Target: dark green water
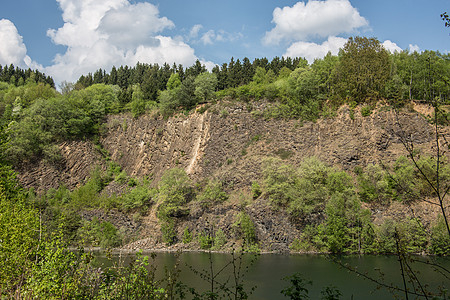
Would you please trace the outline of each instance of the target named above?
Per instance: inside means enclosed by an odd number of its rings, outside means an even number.
[[[394,295],[385,289],[377,289],[377,285],[341,267],[324,256],[318,255],[289,255],[265,254],[257,257],[253,262],[251,256],[243,257],[243,267],[249,267],[243,281],[247,291],[253,286],[257,287],[249,299],[287,299],[279,292],[289,284],[281,279],[300,271],[304,278],[313,282],[308,288],[311,299],[320,299],[320,291],[326,286],[332,285],[338,288],[343,295],[342,299],[393,299]],[[182,282],[189,286],[194,287],[200,292],[208,290],[209,284],[203,280],[191,270],[190,266],[198,271],[210,269],[210,257],[208,253],[197,253],[183,253],[178,256],[170,253],[158,253],[154,261],[157,266],[159,276],[163,275],[164,267],[172,267],[177,260],[181,269],[180,278]],[[380,270],[385,274],[384,281],[388,283],[392,283],[402,286],[399,264],[395,256],[354,256],[352,257],[341,258],[342,262],[357,268],[362,273],[368,272],[373,278],[379,278]],[[415,263],[412,266],[421,282],[429,285],[429,289],[435,290],[440,286],[450,289],[450,280],[442,276],[432,268],[424,264]],[[230,254],[212,254],[211,261],[216,273],[232,259]],[[114,254],[112,262],[101,255],[98,255],[99,264],[108,265],[119,260],[119,256]],[[435,258],[438,264],[450,270],[450,258]],[[232,276],[232,268],[228,266],[219,280],[223,281]],[[124,264],[131,259],[130,255],[123,256]],[[417,259],[426,260],[431,258],[421,258]]]

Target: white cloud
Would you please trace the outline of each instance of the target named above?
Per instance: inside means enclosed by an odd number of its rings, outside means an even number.
[[[27,48],[23,42],[23,38],[19,34],[14,24],[10,20],[4,19],[0,19],[0,65],[6,65],[13,64],[22,68],[43,68],[33,61],[31,59],[27,54]]]
[[[124,7],[117,9],[112,9],[107,12],[101,20],[99,27],[99,31],[107,35],[109,42],[117,46],[128,48],[133,48],[144,44],[153,45],[158,41],[153,38],[153,35],[167,29],[173,28],[175,27],[174,23],[165,17],[159,17],[159,12],[156,6],[146,3],[139,3],[135,5],[127,5]]]
[[[416,52],[421,52],[420,47],[417,45],[415,45],[409,44],[409,50],[411,53]]]
[[[200,39],[201,42],[205,45],[212,45],[216,42],[233,42],[242,38],[244,34],[240,33],[237,33],[233,34],[225,31],[226,30],[213,31],[215,30],[208,30],[208,31],[204,33]]]
[[[194,53],[194,49],[180,39],[175,39],[161,34],[164,30],[175,28],[174,22],[165,17],[160,17],[158,7],[149,3],[142,3],[132,4],[127,0],[57,0],[63,12],[64,25],[60,28],[48,30],[47,34],[55,44],[66,46],[68,51],[55,57],[53,65],[44,69],[46,73],[52,76],[56,82],[66,81],[75,81],[83,74],[102,68],[108,70],[113,66],[127,65],[134,66],[137,62],[146,63],[173,63],[182,64],[187,66],[193,64],[197,58]],[[195,35],[202,28],[195,25],[191,33]]]
[[[293,44],[288,48],[283,56],[288,57],[303,57],[307,59],[309,63],[312,63],[315,59],[319,58],[323,58],[330,51],[334,56],[338,53],[340,48],[342,48],[347,41],[347,39],[339,37],[330,36],[327,41],[323,42],[322,44],[318,44],[309,42],[297,42]]]
[[[384,48],[392,53],[398,52],[402,52],[402,49],[395,43],[389,40],[387,40],[383,42],[382,45]]]
[[[209,30],[209,31],[202,35],[201,39],[200,39],[203,43],[205,45],[212,45],[214,40],[216,39],[216,35],[214,31],[215,30]]]
[[[199,34],[199,31],[204,27],[200,24],[197,24],[193,26],[190,31],[189,36],[190,39],[195,38],[197,38]]]
[[[211,72],[214,67],[218,65],[214,63],[209,61],[201,60],[200,59],[201,64],[205,66],[207,70]]]
[[[353,7],[348,0],[327,0],[323,1],[311,0],[306,3],[302,2],[298,2],[292,7],[287,6],[283,8],[276,7],[273,13],[273,22],[276,26],[271,31],[267,32],[263,40],[264,44],[278,44],[281,40],[298,41],[311,37],[325,37],[332,36],[344,33],[350,33],[361,27],[368,26],[368,21],[360,15],[357,9]]]

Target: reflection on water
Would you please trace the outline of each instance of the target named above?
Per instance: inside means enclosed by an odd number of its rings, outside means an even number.
[[[308,288],[311,299],[320,299],[320,292],[324,287],[332,285],[338,288],[343,295],[342,299],[390,299],[394,296],[385,289],[378,289],[376,284],[357,276],[354,272],[350,272],[324,256],[318,255],[289,255],[266,254],[256,257],[248,255],[243,258],[242,272],[248,271],[244,277],[243,282],[247,291],[256,286],[255,290],[249,299],[283,299],[281,292],[288,284],[283,278],[300,271],[304,278],[313,282]],[[207,253],[188,252],[177,255],[170,253],[157,253],[154,262],[157,266],[157,276],[163,277],[165,268],[172,268],[177,261],[181,270],[180,279],[186,286],[195,287],[199,292],[208,291],[209,283],[203,280],[191,270],[210,272],[211,262],[215,273],[224,268],[232,259],[231,254],[221,254],[215,253],[211,255]],[[368,272],[370,276],[377,279],[383,276],[385,282],[401,285],[401,279],[398,260],[395,256],[353,256],[341,258],[342,263],[355,267],[362,273]],[[417,271],[419,279],[435,289],[439,286],[450,287],[450,279],[439,275],[434,269],[427,265],[416,263],[412,267]],[[112,260],[108,260],[105,255],[99,254],[95,257],[100,265],[109,266],[119,261],[119,255],[113,255]],[[233,278],[232,266],[228,265],[218,278],[219,281],[224,282]],[[434,258],[438,264],[450,270],[450,258]],[[131,260],[132,255],[122,255],[124,265]],[[425,260],[432,258],[419,258]]]

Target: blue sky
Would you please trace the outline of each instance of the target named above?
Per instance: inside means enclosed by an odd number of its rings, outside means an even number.
[[[135,0],[1,0],[0,19],[0,64],[14,64],[23,67],[37,68],[54,77],[56,81],[75,81],[80,75],[92,72],[101,67],[109,71],[113,64],[117,66],[124,64],[134,65],[137,61],[151,63],[176,62],[188,67],[198,58],[209,67],[229,61],[232,56],[236,58],[250,58],[282,56],[300,56],[312,61],[328,52],[337,53],[349,36],[359,35],[378,38],[390,51],[403,49],[414,50],[437,50],[445,53],[450,50],[450,31],[440,18],[441,12],[450,11],[450,0],[327,0],[303,1],[273,0],[158,0],[151,1]]]

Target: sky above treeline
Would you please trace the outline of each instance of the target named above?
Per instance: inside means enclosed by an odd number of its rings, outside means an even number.
[[[445,28],[439,14],[450,10],[450,0],[318,0],[300,1],[276,0],[158,0],[150,1],[116,0],[1,0],[0,13],[0,65],[13,64],[22,68],[36,68],[54,78],[57,83],[64,81],[76,81],[80,75],[102,68],[109,72],[112,66],[128,65],[133,67],[136,63],[181,64],[186,67],[190,66],[198,59],[210,69],[215,65],[246,57],[250,59],[266,57],[270,59],[276,56],[304,57],[310,62],[322,57],[330,50],[335,55],[350,36],[377,37],[390,52],[405,50],[413,51],[434,50],[443,53],[450,51],[450,28]]]

